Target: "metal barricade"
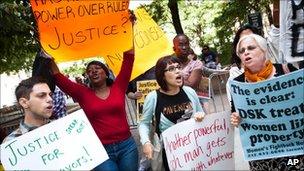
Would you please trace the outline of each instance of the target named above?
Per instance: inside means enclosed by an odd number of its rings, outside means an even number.
[[[226,88],[226,84],[228,80],[229,76],[229,70],[216,70],[203,67],[203,75],[208,77],[210,81],[210,85],[209,83],[210,89],[210,97],[211,95],[209,102],[209,113],[215,113],[223,111],[230,110],[230,103],[227,97]]]
[[[20,121],[23,117],[23,113],[22,109],[18,106],[16,105],[12,105],[14,106],[10,106],[0,109],[0,121],[1,129],[7,134],[11,133],[11,132],[17,128],[18,128]]]
[[[129,98],[126,95],[125,100],[125,107],[127,115],[127,120],[131,129],[137,128],[137,113],[135,100],[133,100]]]
[[[215,113],[223,111],[230,110],[230,105],[227,97],[226,88],[226,84],[229,77],[229,71],[223,71],[215,73],[214,73],[209,76],[210,80],[210,84],[211,98],[210,100],[212,104],[212,108],[210,108],[210,112],[212,113],[216,112]]]

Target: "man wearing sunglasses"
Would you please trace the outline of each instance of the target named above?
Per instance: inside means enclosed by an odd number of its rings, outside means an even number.
[[[201,59],[205,64],[206,67],[212,69],[216,69],[217,66],[219,62],[218,56],[217,54],[210,50],[208,45],[204,45],[202,51]]]

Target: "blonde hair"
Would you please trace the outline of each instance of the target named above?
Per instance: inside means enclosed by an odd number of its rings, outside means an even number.
[[[267,48],[267,43],[266,39],[259,35],[255,34],[248,34],[250,35],[246,35],[241,38],[237,44],[236,49],[237,56],[239,56],[240,58],[239,49],[240,43],[244,40],[248,38],[250,38],[256,41],[256,42],[259,47],[265,54],[266,59],[269,59],[269,54],[267,49],[268,47]]]

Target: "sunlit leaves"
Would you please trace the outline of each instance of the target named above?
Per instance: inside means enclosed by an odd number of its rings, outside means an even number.
[[[17,72],[22,69],[30,69],[35,53],[38,48],[37,42],[34,38],[33,34],[35,29],[34,28],[34,20],[31,15],[31,10],[28,4],[21,1],[17,2],[10,0],[6,0],[0,3],[0,73],[4,73]]]

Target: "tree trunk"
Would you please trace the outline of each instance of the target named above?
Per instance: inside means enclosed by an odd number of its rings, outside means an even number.
[[[266,7],[265,5],[267,17],[270,25],[273,24],[273,19],[272,12],[269,6],[267,5]]]
[[[168,6],[170,10],[172,18],[173,24],[177,34],[183,34],[184,32],[183,33],[183,28],[182,28],[180,20],[178,7],[177,0],[169,0]]]
[[[280,20],[280,14],[279,16],[280,12],[279,10],[280,8],[280,0],[274,0],[273,7],[272,18],[273,16],[273,21],[274,27],[275,25],[278,29],[279,28]]]

